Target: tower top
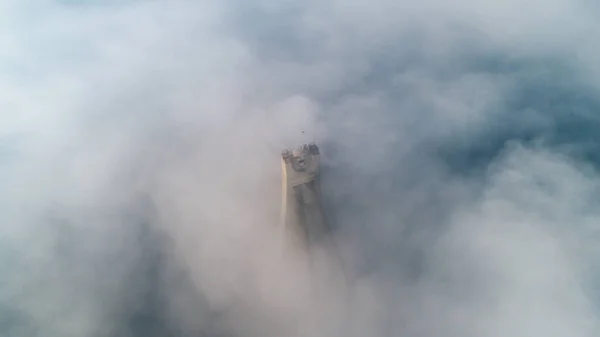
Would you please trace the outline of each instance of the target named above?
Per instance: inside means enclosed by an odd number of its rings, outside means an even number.
[[[307,143],[309,144],[304,144],[296,148],[290,148],[283,150],[282,154],[282,158],[287,162],[294,158],[305,157],[308,155],[320,155],[319,147],[314,143]]]
[[[296,148],[291,149],[287,149],[282,152],[282,157],[283,167],[286,176],[292,186],[308,182],[314,180],[318,174],[319,170],[320,154],[318,146],[314,143],[310,143],[308,144],[304,144]]]

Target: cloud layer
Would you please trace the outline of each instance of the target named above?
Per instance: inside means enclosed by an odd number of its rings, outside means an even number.
[[[582,1],[447,1],[256,1],[251,3],[232,1],[41,1],[34,4],[0,0],[0,237],[0,331],[9,336],[147,336],[221,334],[240,336],[597,336],[599,332],[598,249],[598,78],[598,9]],[[319,279],[330,295],[310,300],[301,257],[278,252],[279,150],[314,139],[323,147],[323,182],[327,211],[351,279],[349,290]]]

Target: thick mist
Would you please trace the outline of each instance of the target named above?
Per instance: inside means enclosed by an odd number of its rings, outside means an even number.
[[[0,336],[122,336],[408,336],[498,336],[591,337],[600,335],[599,196],[600,85],[599,8],[585,1],[420,1],[234,1],[26,1],[0,0]],[[312,297],[302,255],[281,250],[279,224],[280,182],[280,149],[315,140],[319,143],[323,156],[322,181],[326,210],[349,281],[342,285],[324,277],[316,281],[328,294]]]

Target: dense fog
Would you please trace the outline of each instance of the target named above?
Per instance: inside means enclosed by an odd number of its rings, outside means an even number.
[[[600,8],[590,1],[564,0],[424,0],[219,1],[163,0],[44,0],[36,1],[0,0],[0,335],[10,337],[151,337],[156,336],[339,337],[343,336],[464,337],[592,337],[600,335],[600,211],[598,207],[600,150]],[[280,202],[280,150],[314,140],[322,152],[322,185],[325,208],[349,282],[340,285],[327,278],[315,279],[329,295],[307,296],[307,279],[301,255],[281,254],[278,221]]]

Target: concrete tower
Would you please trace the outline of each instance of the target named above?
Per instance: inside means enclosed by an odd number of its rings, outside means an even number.
[[[305,248],[321,240],[326,233],[326,225],[320,198],[319,175],[320,153],[317,144],[312,143],[303,145],[295,149],[287,149],[282,152],[282,191],[281,224],[297,238],[299,244]]]
[[[284,232],[288,234],[286,243],[291,243],[291,249],[300,248],[298,252],[305,256],[308,269],[306,274],[308,289],[308,298],[311,302],[309,320],[304,322],[303,328],[313,332],[307,335],[331,335],[340,336],[349,335],[351,318],[349,314],[351,305],[349,293],[348,280],[344,267],[329,226],[325,219],[321,197],[319,179],[320,152],[316,144],[312,143],[303,145],[298,148],[282,151],[282,193],[281,222]]]

